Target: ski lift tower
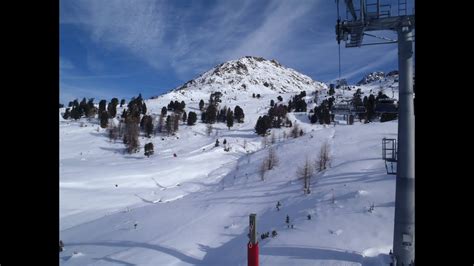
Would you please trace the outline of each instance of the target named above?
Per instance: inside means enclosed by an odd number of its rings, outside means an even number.
[[[415,258],[414,254],[415,248],[414,199],[415,174],[414,169],[414,119],[413,70],[413,48],[415,21],[414,8],[411,14],[407,14],[407,0],[398,0],[398,16],[391,16],[391,5],[381,5],[379,0],[374,1],[362,0],[357,1],[349,0],[344,0],[346,8],[346,20],[342,21],[339,16],[339,0],[337,1],[338,18],[336,28],[336,37],[338,44],[342,41],[346,42],[346,48],[389,43],[398,43],[399,87],[398,149],[397,156],[396,195],[394,235],[393,246],[394,266],[407,265],[414,265]],[[382,31],[384,30],[395,31],[399,40],[392,40],[366,33],[370,31]],[[383,42],[363,44],[363,36],[376,37],[384,40]]]

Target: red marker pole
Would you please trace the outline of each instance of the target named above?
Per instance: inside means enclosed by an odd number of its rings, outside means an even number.
[[[250,239],[247,246],[248,250],[248,266],[258,266],[259,264],[259,249],[257,240],[256,221],[256,214],[250,214],[249,219],[249,235]]]

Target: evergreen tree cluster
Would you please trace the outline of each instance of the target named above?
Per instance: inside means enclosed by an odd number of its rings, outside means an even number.
[[[271,123],[271,127],[274,128],[280,128],[286,121],[285,119],[288,112],[288,106],[281,104],[280,105],[276,104],[274,106],[269,108],[268,115],[270,117]]]
[[[180,102],[176,101],[170,101],[170,102],[167,107],[168,112],[169,111],[180,112],[184,112],[185,104],[185,102],[183,101]],[[163,113],[163,108],[162,110],[162,115]]]
[[[267,132],[267,130],[271,128],[272,124],[272,121],[270,117],[271,116],[265,115],[262,117],[263,116],[259,116],[255,128],[255,130],[258,135],[265,136]]]
[[[213,106],[217,107],[217,105],[221,102],[223,101],[220,99],[222,97],[222,93],[218,91],[210,94],[209,105],[215,105]]]
[[[330,99],[326,99],[322,101],[321,105],[315,107],[313,113],[310,117],[310,122],[312,123],[316,123],[319,121],[320,124],[330,124],[331,121],[330,108],[332,101],[330,100],[331,98]]]
[[[291,121],[287,117],[288,110],[288,106],[281,104],[275,104],[274,106],[269,108],[268,115],[261,116],[259,117],[255,126],[255,132],[259,135],[264,136],[269,128],[281,128],[281,126],[291,127],[292,125]]]
[[[139,96],[137,98],[133,97],[131,101],[127,104],[128,109],[134,116],[139,118],[140,114],[146,114],[147,112],[147,108],[145,103],[140,93]]]
[[[89,118],[94,117],[97,112],[97,110],[94,105],[93,102],[94,98],[90,98],[87,102],[85,97],[83,100],[79,103],[77,99],[76,98],[73,102],[69,102],[69,105],[71,108],[69,112],[62,117],[66,119],[70,117],[71,118],[76,120],[79,119],[84,116]]]
[[[302,98],[306,97],[306,91],[302,91],[300,94],[293,96],[291,100],[289,100],[288,105],[288,111],[291,112],[293,111],[298,112],[306,112],[307,110],[307,105],[304,99]]]
[[[211,124],[215,123],[217,120],[217,111],[218,111],[215,105],[214,104],[210,104],[206,109],[205,108],[201,114],[201,118],[202,122],[206,123]]]
[[[202,110],[201,115],[201,120],[203,123],[212,124],[218,122],[226,123],[229,128],[233,126],[234,118],[239,123],[243,123],[244,117],[245,117],[243,109],[237,105],[234,109],[234,111],[226,106],[219,108],[219,104],[221,101],[220,97],[223,95],[219,92],[215,92],[210,95],[209,105],[204,109],[204,102],[201,100],[199,104],[200,109]]]

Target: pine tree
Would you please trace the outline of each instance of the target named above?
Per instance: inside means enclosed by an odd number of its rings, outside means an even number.
[[[165,125],[168,135],[171,135],[173,132],[173,127],[174,129],[173,124],[174,124],[173,121],[173,117],[170,115],[168,115],[166,119]]]
[[[334,86],[333,88],[332,86],[329,90],[328,95],[331,96],[335,94]]]
[[[64,120],[65,119],[69,119],[71,115],[70,108],[66,108],[66,110],[64,114],[63,115]]]
[[[122,99],[120,102],[120,107],[124,107],[123,106],[126,102],[125,103],[125,99]]]
[[[76,120],[78,120],[81,116],[81,115],[79,111],[79,107],[73,106],[71,112],[70,117]]]
[[[205,112],[206,114],[206,123],[208,123],[212,124],[216,122],[217,116],[217,110],[215,106],[211,104],[212,105],[209,105]]]
[[[223,108],[219,110],[218,115],[217,121],[225,123],[227,119],[226,112],[227,112],[227,108],[225,105]]]
[[[115,98],[115,97],[111,99],[111,103],[116,106],[120,103],[119,102],[118,98]]]
[[[199,103],[199,108],[202,112],[204,105],[204,101],[201,99]]]
[[[140,123],[139,116],[138,107],[134,106],[131,106],[131,109],[129,109],[126,115],[125,122],[124,137],[123,141],[127,148],[127,152],[131,154],[139,151],[139,146],[140,144],[138,139],[139,133],[139,121]]]
[[[150,138],[152,133],[153,133],[153,128],[154,128],[153,124],[153,120],[151,116],[147,115],[143,116],[143,118],[144,119],[145,119],[144,123],[144,127],[145,136],[149,138]],[[144,118],[146,117],[146,119]]]
[[[227,113],[227,126],[229,129],[230,131],[230,129],[233,125],[233,121],[234,123],[233,118],[234,120],[233,116],[233,112],[229,110]]]
[[[375,98],[373,94],[370,94],[370,95],[366,101],[365,105],[366,111],[366,115],[368,120],[371,122],[375,114]],[[365,96],[364,99],[366,98]]]
[[[185,112],[183,112],[182,119],[183,123],[186,123],[187,119],[187,113]]]
[[[243,110],[240,106],[237,105],[234,109],[234,116],[238,123],[243,123],[244,121],[244,115],[245,117]]]
[[[99,107],[98,111],[99,117],[98,116],[99,120],[101,120],[101,117],[104,111],[106,111],[106,104],[107,106],[106,100],[101,100],[99,103]]]
[[[103,128],[107,128],[108,124],[108,113],[105,111],[103,111],[103,112],[100,117],[101,117],[100,120],[100,126]]]
[[[85,114],[88,118],[96,116],[97,110],[94,105],[93,100],[94,102],[94,98],[90,98],[88,102],[87,101],[87,106],[85,110]]]
[[[195,112],[190,111],[188,116],[187,123],[189,125],[193,125],[195,124],[197,120],[197,116]]]
[[[153,143],[150,142],[150,143],[145,144],[144,148],[145,150],[144,155],[148,157],[154,154],[154,148]]]
[[[255,129],[256,133],[259,135],[265,135],[268,129],[271,128],[272,122],[269,116],[265,115],[263,117],[259,117],[256,124]]]
[[[360,89],[357,89],[357,90],[353,95],[352,103],[355,108],[357,108],[357,106],[363,106],[363,101],[362,103],[361,95],[362,93]]]
[[[161,115],[166,116],[167,115],[167,111],[168,111],[167,107],[163,106],[161,111]]]
[[[118,99],[117,98],[113,98],[111,102],[108,104],[107,108],[109,116],[110,117],[112,118],[115,117],[117,112],[116,107],[118,103]]]

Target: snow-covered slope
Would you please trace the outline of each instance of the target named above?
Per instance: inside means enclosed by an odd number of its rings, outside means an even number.
[[[380,253],[388,253],[392,243],[395,183],[394,176],[387,175],[381,156],[381,138],[396,136],[397,122],[328,126],[310,124],[305,113],[290,113],[289,118],[304,130],[305,135],[298,138],[287,138],[290,128],[271,129],[276,143],[262,144],[262,137],[256,135],[253,128],[259,115],[267,114],[270,100],[282,95],[285,103],[296,93],[306,89],[308,103],[312,98],[311,93],[319,89],[324,97],[327,86],[271,61],[248,57],[225,63],[204,74],[186,86],[146,102],[149,113],[157,113],[172,100],[186,101],[186,111],[194,111],[200,114],[198,103],[200,99],[208,100],[210,92],[219,91],[223,93],[221,106],[234,107],[239,104],[245,111],[244,123],[237,123],[229,130],[223,122],[215,124],[211,135],[207,137],[205,125],[199,122],[194,126],[181,125],[176,136],[140,137],[141,148],[147,141],[155,145],[155,154],[148,158],[143,155],[143,150],[133,155],[123,154],[124,146],[120,140],[115,143],[109,141],[105,130],[100,128],[96,120],[60,121],[60,234],[66,248],[60,255],[61,265],[246,265],[246,251],[249,213],[257,213],[257,229],[259,233],[275,230],[279,233],[275,238],[259,239],[261,265],[384,265],[388,258]],[[330,146],[333,159],[331,168],[312,177],[312,194],[304,195],[302,181],[297,179],[296,171],[307,160],[314,162],[321,146],[326,140]],[[263,182],[258,169],[271,148],[275,150],[280,162],[275,168],[267,172]],[[289,215],[293,228],[286,228],[285,215]],[[222,143],[225,138],[230,147],[230,152],[224,151]],[[246,65],[248,74],[237,74],[244,71],[238,62]],[[362,91],[368,92],[376,87],[361,86]],[[252,93],[261,94],[261,99],[252,98]],[[372,203],[376,207],[372,213],[367,211]],[[275,207],[278,200],[282,205],[280,212]],[[213,147],[217,138],[222,146]],[[348,92],[336,90],[336,95]]]

